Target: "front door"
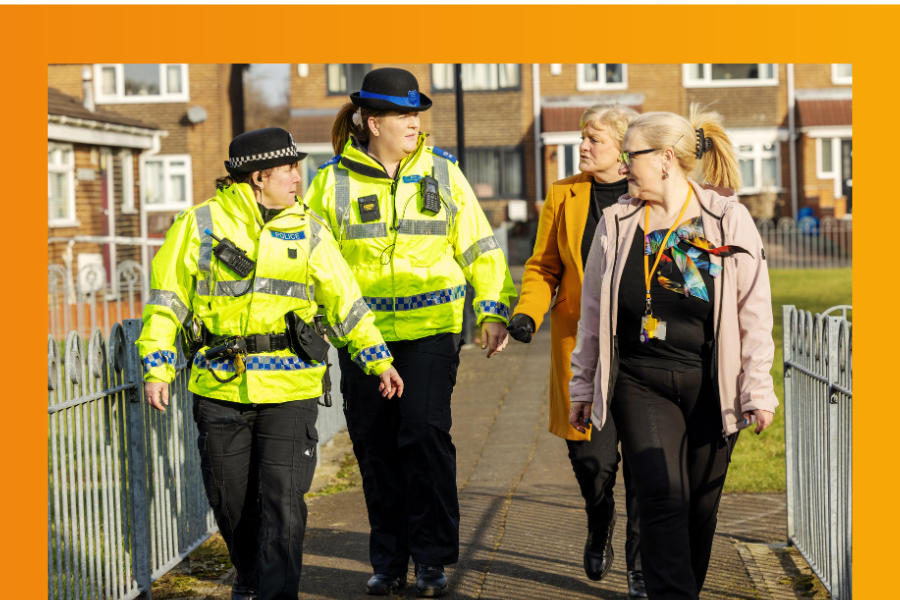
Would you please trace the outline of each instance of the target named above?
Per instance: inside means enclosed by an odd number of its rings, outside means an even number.
[[[846,210],[848,214],[852,214],[852,139],[841,140],[841,173],[842,179],[841,186],[842,194],[846,199]]]

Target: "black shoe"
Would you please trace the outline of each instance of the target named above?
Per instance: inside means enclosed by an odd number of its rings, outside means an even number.
[[[629,570],[627,573],[628,587],[628,594],[629,598],[648,598],[643,577],[642,571],[638,570],[634,571]]]
[[[584,551],[584,567],[587,577],[594,581],[601,581],[609,572],[615,559],[612,544],[612,538],[617,516],[613,512],[613,517],[608,526],[604,529],[589,532]]]
[[[381,595],[386,596],[398,592],[401,588],[405,587],[406,582],[405,578],[399,578],[381,574],[375,574],[367,581],[366,588],[366,593],[372,595]]]
[[[254,588],[247,586],[236,584],[232,586],[232,600],[258,600],[258,591]]]
[[[439,597],[443,595],[448,587],[448,581],[444,572],[444,567],[437,565],[429,565],[416,563],[416,570],[417,581],[416,585],[419,597]]]

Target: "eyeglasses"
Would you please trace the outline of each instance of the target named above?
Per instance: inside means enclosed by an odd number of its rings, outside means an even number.
[[[623,152],[618,156],[619,160],[627,166],[630,166],[631,160],[634,156],[645,154],[658,151],[662,149],[648,149],[644,150],[631,152]]]

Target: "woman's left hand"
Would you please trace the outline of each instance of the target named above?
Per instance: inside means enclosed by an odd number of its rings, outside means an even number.
[[[482,349],[488,348],[487,357],[489,358],[503,350],[508,343],[509,333],[506,328],[506,325],[502,323],[485,321],[482,325]]]
[[[774,413],[766,410],[757,409],[752,411],[752,414],[756,417],[756,426],[755,433],[759,434],[771,425],[774,417]],[[751,413],[749,412],[744,412],[743,415],[745,419],[750,419]]]

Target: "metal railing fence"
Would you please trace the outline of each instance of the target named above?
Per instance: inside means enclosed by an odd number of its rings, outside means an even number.
[[[143,366],[135,343],[143,326],[139,318],[113,324],[107,341],[99,328],[94,328],[86,345],[76,330],[69,333],[63,345],[48,335],[48,598],[52,600],[96,599],[125,600],[140,597],[150,599],[151,583],[166,573],[217,530],[204,488],[192,412],[193,394],[188,390],[189,368],[177,341],[176,379],[170,386],[169,406],[164,414],[151,408],[143,398]],[[340,373],[335,348],[330,349],[333,407],[320,407],[317,425],[320,447],[346,426],[339,383]]]
[[[189,373],[182,352],[178,354],[176,379],[170,388],[170,405],[165,413],[154,412],[143,399],[142,366],[135,343],[142,327],[139,319],[112,326],[108,344],[99,328],[93,329],[86,348],[77,332],[68,334],[63,350],[53,337],[48,335],[48,483],[48,599],[98,599],[123,600],[142,596],[149,599],[151,583],[178,563],[217,529],[202,484],[196,429],[192,421],[192,402],[187,387]]]
[[[823,268],[839,268],[852,266],[852,219],[837,219],[826,217],[820,220],[810,217],[803,218],[796,222],[790,216],[778,220],[777,224],[768,219],[759,221],[757,227],[762,238],[769,268],[796,268],[800,269]]]
[[[846,307],[836,307],[821,315],[798,310],[793,306],[783,306],[783,331],[788,539],[796,546],[835,600],[847,600],[852,596],[852,325],[846,318]],[[828,316],[829,312],[842,309],[845,316]]]

